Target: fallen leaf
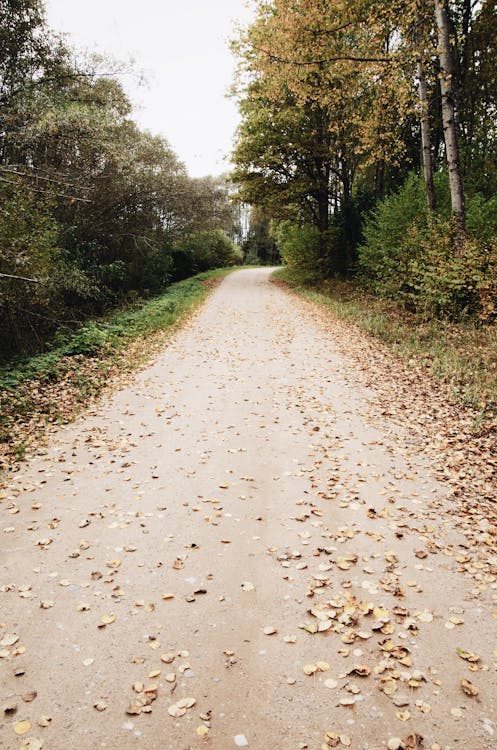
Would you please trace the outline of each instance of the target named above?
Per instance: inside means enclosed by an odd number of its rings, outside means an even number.
[[[371,672],[371,668],[367,665],[361,664],[355,664],[352,668],[347,674],[349,676],[353,674],[362,677],[366,677],[370,676]]]
[[[31,723],[26,720],[16,723],[13,728],[15,733],[15,734],[20,736],[26,734],[31,728]]]
[[[277,630],[275,627],[271,626],[265,626],[263,630],[263,633],[268,636],[277,634]]]
[[[174,704],[168,708],[168,714],[174,718],[180,718],[186,714],[187,709],[185,708],[181,708],[176,704]]]
[[[318,671],[318,668],[316,664],[308,664],[303,667],[303,671],[306,675],[310,676],[314,674]]]
[[[322,661],[317,661],[316,664],[317,670],[321,672],[325,672],[329,670],[331,668],[330,667],[329,663]]]
[[[420,734],[412,734],[403,739],[403,743],[402,747],[406,750],[422,750],[423,738]]]
[[[479,688],[469,681],[465,679],[462,679],[460,684],[462,689],[465,694],[471,697],[476,697],[479,693]]]
[[[11,646],[16,644],[19,640],[19,636],[15,634],[6,634],[0,642],[0,646]]]
[[[471,663],[477,663],[480,659],[480,657],[475,654],[471,652],[465,651],[461,648],[457,648],[456,651],[460,658],[461,658]]]
[[[110,624],[111,624],[116,621],[116,616],[113,614],[109,614],[111,615],[106,615],[102,616],[101,621],[98,625],[99,629],[105,627]]]

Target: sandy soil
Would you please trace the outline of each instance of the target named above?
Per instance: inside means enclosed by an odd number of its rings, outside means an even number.
[[[427,748],[486,750],[497,747],[497,577],[466,565],[474,553],[457,525],[445,484],[438,482],[408,433],[372,418],[369,406],[375,393],[365,388],[327,331],[301,309],[294,298],[269,282],[269,270],[236,271],[220,285],[191,324],[176,334],[157,361],[126,387],[59,432],[47,450],[25,463],[0,502],[0,747],[8,749],[93,750],[98,748],[164,750],[251,748],[261,750]]]

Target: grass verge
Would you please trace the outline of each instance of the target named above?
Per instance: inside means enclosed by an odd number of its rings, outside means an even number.
[[[497,418],[497,341],[496,328],[489,326],[476,326],[472,323],[457,324],[436,320],[425,321],[401,308],[393,302],[387,301],[367,293],[353,282],[335,281],[323,281],[316,285],[306,285],[291,269],[284,268],[274,274],[275,281],[289,286],[300,295],[329,310],[331,314],[354,325],[359,329],[383,341],[398,355],[407,360],[414,359],[436,378],[448,386],[452,395],[457,401],[474,409],[477,415],[477,428]]]
[[[163,295],[129,308],[116,311],[104,318],[88,321],[71,335],[54,341],[49,351],[29,358],[15,360],[0,369],[0,472],[9,468],[24,457],[26,451],[39,443],[51,426],[68,422],[105,389],[123,375],[139,368],[163,345],[164,341],[204,300],[212,288],[233,268],[209,271],[172,285]]]

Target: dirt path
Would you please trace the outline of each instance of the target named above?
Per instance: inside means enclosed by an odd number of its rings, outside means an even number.
[[[391,747],[487,750],[497,747],[497,577],[477,565],[466,572],[473,553],[447,510],[447,487],[435,481],[418,453],[405,451],[405,436],[368,418],[370,392],[360,387],[327,332],[300,311],[292,298],[268,281],[268,270],[247,270],[231,274],[214,293],[192,325],[177,334],[157,362],[126,388],[61,432],[46,453],[29,461],[15,478],[0,506],[1,573],[0,578],[0,747],[8,749],[82,750],[144,748],[148,750],[226,749],[247,746],[253,750],[317,750],[328,747],[376,750]]]

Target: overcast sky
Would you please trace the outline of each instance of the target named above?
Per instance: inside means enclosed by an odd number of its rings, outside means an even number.
[[[132,57],[138,70],[144,72],[147,79],[146,85],[138,86],[138,77],[128,76],[121,79],[135,107],[135,118],[141,127],[165,136],[192,176],[214,175],[230,169],[226,157],[231,150],[232,138],[238,119],[235,102],[225,97],[232,80],[235,65],[227,41],[233,36],[234,22],[238,20],[245,26],[252,16],[245,0],[118,0],[45,0],[48,23],[54,30],[68,33],[75,47],[108,54],[126,60]]]

